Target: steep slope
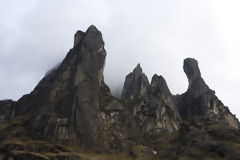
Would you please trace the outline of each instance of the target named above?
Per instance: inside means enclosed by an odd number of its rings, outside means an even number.
[[[194,116],[200,116],[198,115],[204,116],[209,119],[217,122],[222,123],[228,124],[235,128],[239,129],[239,123],[238,119],[234,116],[224,104],[219,100],[215,94],[215,92],[208,87],[202,77],[199,69],[197,60],[190,58],[188,58],[184,60],[184,72],[186,73],[189,83],[188,90],[183,94],[177,98],[178,100],[178,109],[181,115],[181,117],[185,119],[190,118]]]
[[[181,119],[176,107],[175,102],[172,95],[169,90],[165,81],[163,77],[161,76],[154,75],[150,85],[146,75],[142,71],[142,69],[138,63],[137,67],[133,71],[133,72],[126,76],[126,80],[125,81],[124,86],[121,97],[122,100],[129,105],[130,109],[133,113],[134,116],[138,122],[140,126],[142,135],[157,135],[163,131],[170,131],[170,132],[178,130]]]
[[[195,159],[224,160],[222,159],[236,160],[240,158],[240,133],[238,119],[222,103],[204,81],[201,76],[197,61],[191,58],[184,60],[184,69],[189,81],[189,88],[185,93],[179,96],[172,95],[163,76],[154,75],[150,83],[139,64],[126,78],[120,100],[112,96],[109,87],[105,84],[103,75],[106,53],[101,32],[94,26],[90,26],[86,32],[77,31],[74,38],[74,45],[60,65],[48,72],[31,93],[25,95],[16,102],[9,100],[0,101],[0,160],[118,160],[126,159],[149,160],[162,159],[169,160],[178,159],[182,160]]]
[[[16,102],[15,106],[11,110],[10,116],[13,120],[24,115],[23,126],[29,136],[34,138],[48,141],[48,142],[77,145],[98,150],[111,149],[121,149],[121,140],[133,137],[135,137],[135,122],[131,118],[130,114],[125,110],[125,106],[115,98],[111,96],[110,90],[104,82],[103,73],[106,55],[102,38],[102,34],[97,30],[95,26],[90,26],[86,32],[78,31],[75,35],[74,46],[69,52],[59,67],[54,70],[41,80],[34,90],[29,94],[24,96]],[[114,141],[119,141],[117,147]]]

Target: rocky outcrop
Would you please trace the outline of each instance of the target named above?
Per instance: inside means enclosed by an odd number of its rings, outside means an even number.
[[[149,82],[147,76],[142,72],[142,68],[141,68],[140,64],[138,64],[135,69],[131,73],[127,75],[125,80],[124,85],[121,96],[121,99],[125,101],[126,103],[133,104],[137,101],[136,100],[144,97],[147,96],[148,92],[149,92],[150,88]]]
[[[188,90],[183,95],[173,96],[170,91],[164,78],[155,74],[149,84],[147,76],[143,73],[140,63],[126,78],[120,100],[113,97],[109,88],[105,83],[103,74],[106,56],[102,34],[95,26],[90,26],[86,32],[76,31],[73,48],[68,53],[62,63],[47,72],[43,78],[31,93],[25,95],[16,102],[9,100],[0,101],[0,160],[23,159],[44,159],[48,160],[77,159],[114,159],[132,159],[189,159],[239,159],[240,155],[239,148],[240,140],[239,123],[237,119],[217,97],[214,91],[209,88],[203,80],[196,60],[189,58],[184,60],[184,70],[188,78],[189,84]]]
[[[14,117],[20,117],[24,114],[26,118],[23,126],[27,129],[28,134],[37,139],[41,139],[53,142],[68,144],[74,144],[86,147],[105,149],[114,147],[116,141],[122,142],[118,139],[123,139],[135,137],[136,127],[135,123],[128,112],[126,112],[125,107],[120,101],[112,96],[108,87],[104,82],[103,72],[105,63],[106,53],[101,32],[97,30],[95,26],[90,26],[86,32],[78,31],[75,35],[74,42],[74,46],[69,52],[59,67],[53,70],[44,77],[31,93],[22,97],[16,104],[11,114],[14,114]],[[121,144],[116,147],[120,148]]]
[[[143,73],[139,63],[136,68],[133,71],[133,72],[126,76],[126,80],[125,81],[124,86],[121,97],[124,102],[127,103],[134,116],[139,123],[141,130],[142,135],[157,135],[164,131],[174,131],[178,130],[181,119],[176,108],[175,102],[172,95],[169,90],[165,80],[162,76],[154,75],[150,85],[146,75]]]
[[[16,102],[12,100],[4,100],[0,101],[0,123],[1,123],[12,120],[14,117],[14,110],[15,104]]]
[[[216,121],[220,123],[225,123],[230,125],[235,128],[239,129],[239,121],[220,100],[216,96],[214,91],[210,89],[201,76],[200,70],[199,69],[197,60],[196,60],[192,58],[188,58],[184,60],[184,66],[183,64],[184,72],[186,73],[189,83],[188,90],[177,98],[178,104],[178,109],[180,114],[183,119],[187,119],[192,117],[195,116],[204,116],[209,119],[212,120]]]

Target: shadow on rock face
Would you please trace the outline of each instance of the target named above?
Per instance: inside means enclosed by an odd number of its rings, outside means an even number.
[[[184,94],[177,96],[172,95],[163,76],[155,74],[152,78],[150,84],[139,63],[126,78],[120,99],[113,97],[109,88],[105,83],[103,74],[106,56],[106,52],[101,32],[92,24],[85,32],[77,31],[74,38],[74,46],[68,53],[60,65],[47,74],[39,83],[31,93],[25,95],[16,102],[10,100],[0,101],[0,159],[114,159],[170,159],[189,158],[202,159],[216,157],[224,159],[235,159],[239,154],[240,137],[238,120],[216,96],[214,91],[209,88],[201,76],[197,60],[190,58],[185,59],[183,67],[189,82],[188,90]]]
[[[184,63],[183,68],[185,72],[189,82],[189,86],[187,91],[183,94],[177,97],[177,104],[178,110],[180,114],[183,119],[187,119],[194,116],[202,115],[207,116],[211,119],[212,119],[221,123],[226,123],[236,128],[239,128],[239,123],[236,117],[233,115],[231,113],[227,107],[223,105],[223,104],[216,96],[214,91],[210,89],[201,76],[200,70],[199,69],[197,60],[196,60],[192,58],[188,58],[184,60]]]

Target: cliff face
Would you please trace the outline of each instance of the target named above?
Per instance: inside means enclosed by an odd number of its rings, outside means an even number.
[[[11,100],[2,100],[4,101],[0,101],[0,123],[3,123],[11,120],[12,119],[13,119],[14,114],[13,110],[15,106],[15,102]]]
[[[201,156],[210,154],[217,157],[228,159],[235,158],[240,155],[237,148],[240,141],[239,123],[236,117],[223,104],[215,95],[214,91],[207,86],[201,76],[197,61],[191,58],[184,59],[184,69],[189,81],[189,88],[184,94],[177,96],[172,95],[163,76],[154,75],[150,83],[139,64],[126,78],[120,100],[114,97],[105,83],[103,74],[106,56],[102,34],[95,26],[90,26],[86,32],[77,31],[74,38],[74,45],[60,65],[45,76],[30,94],[25,95],[16,102],[9,100],[0,101],[0,160],[19,159],[96,159],[100,155],[107,159],[117,159],[123,155],[122,159],[146,159],[163,158],[170,159],[189,156],[191,151],[194,156]],[[218,148],[218,144],[222,144],[224,149]],[[225,139],[220,137],[229,137]],[[230,152],[227,148],[231,148]]]
[[[156,135],[163,131],[171,131],[169,132],[175,131],[179,129],[179,122],[182,120],[177,110],[176,105],[164,79],[162,76],[154,75],[150,84],[146,76],[142,71],[139,63],[136,68],[128,75],[127,75],[121,97],[122,100],[129,105],[130,110],[133,114],[135,118],[138,122],[140,126],[142,134]]]
[[[239,129],[239,122],[238,120],[229,110],[217,97],[215,94],[215,92],[208,87],[201,76],[200,70],[199,69],[197,60],[190,58],[188,58],[184,60],[184,65],[183,67],[188,79],[189,83],[188,90],[177,98],[178,110],[181,115],[181,117],[185,119],[200,115],[220,123],[225,123],[230,125],[235,128]]]
[[[125,106],[117,99],[112,96],[108,87],[104,82],[103,72],[105,63],[106,53],[104,47],[104,43],[102,39],[102,34],[94,26],[90,26],[86,32],[78,31],[75,35],[74,46],[69,52],[59,67],[54,70],[41,80],[34,90],[29,94],[24,96],[16,102],[15,107],[11,109],[11,113],[3,114],[4,118],[1,119],[8,119],[14,117],[25,116],[24,126],[27,130],[27,132],[36,138],[45,140],[56,143],[61,143],[74,144],[86,147],[90,147],[94,148],[99,145],[103,148],[109,148],[116,139],[111,137],[117,137],[121,136],[127,138],[133,137],[134,122],[131,122],[131,117],[125,110]]]

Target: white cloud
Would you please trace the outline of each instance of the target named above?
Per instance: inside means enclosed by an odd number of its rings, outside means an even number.
[[[240,3],[238,0],[203,0],[199,1],[185,0],[181,1],[175,0],[151,0],[147,1],[139,0],[125,0],[119,1],[101,0],[71,0],[67,1],[61,0],[25,0],[19,1],[9,0],[0,2],[0,41],[1,45],[0,52],[0,98],[12,98],[17,99],[22,95],[31,91],[42,77],[46,71],[64,58],[66,54],[73,44],[73,36],[76,30],[86,30],[89,25],[94,24],[102,31],[108,53],[105,74],[105,80],[113,90],[117,90],[122,84],[126,75],[140,62],[144,72],[148,75],[149,79],[155,73],[163,75],[166,79],[171,90],[174,94],[184,92],[187,88],[187,80],[182,68],[183,59],[187,57],[193,57],[198,59],[201,71],[204,78],[211,88],[215,90],[220,99],[235,113],[240,116],[237,98],[240,87],[239,81],[240,77],[238,70],[239,66],[239,62],[240,21],[238,20]]]

